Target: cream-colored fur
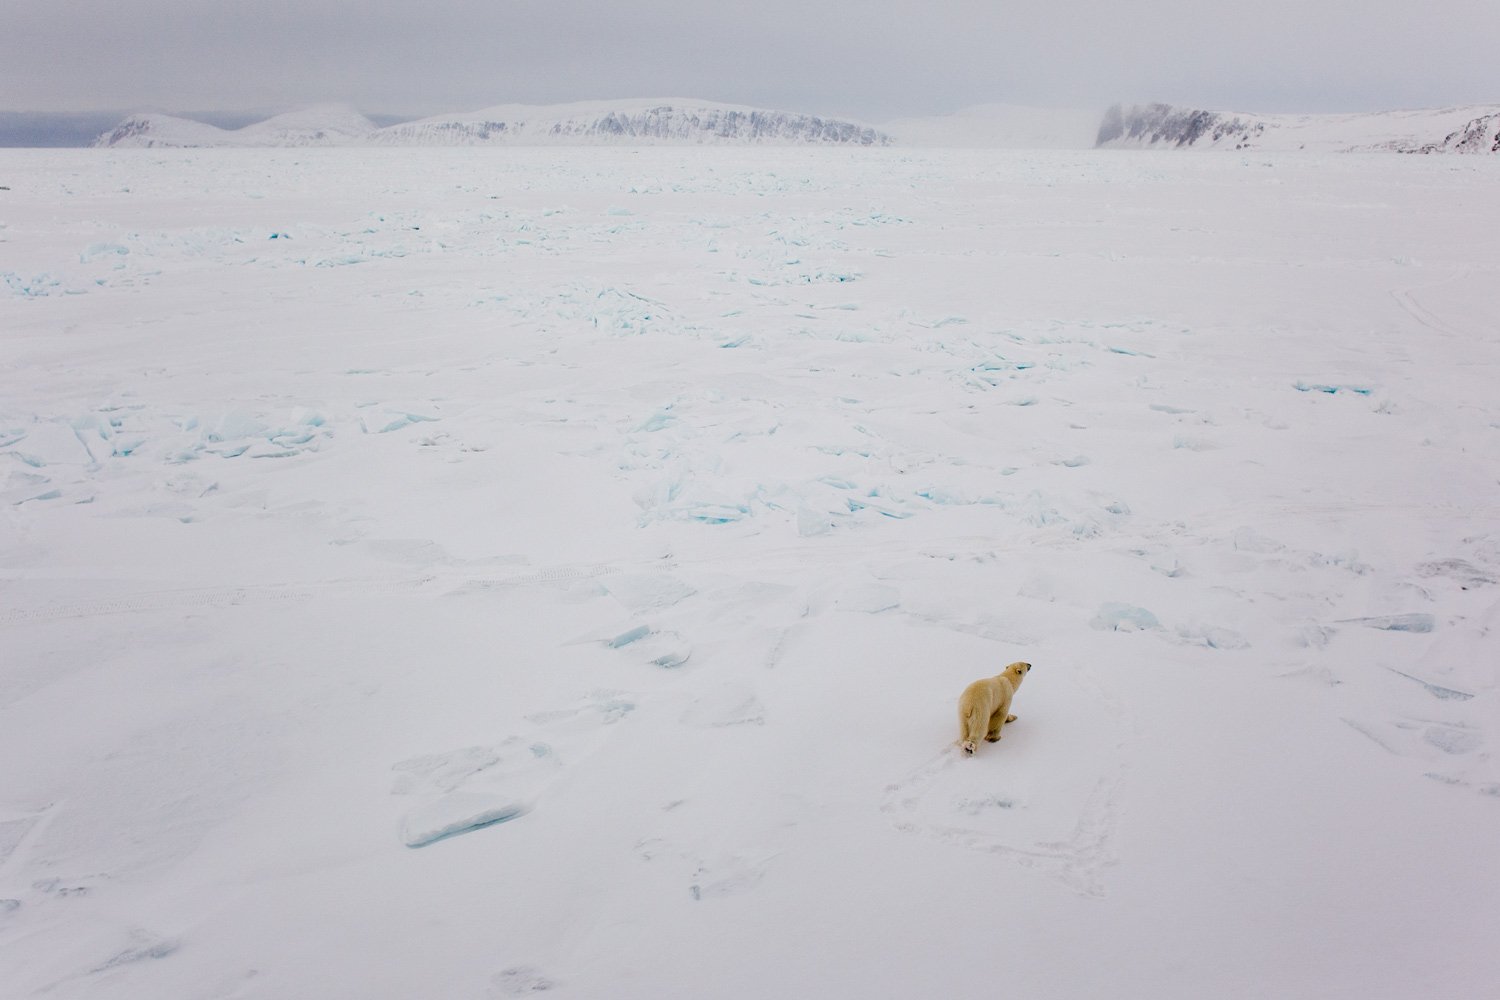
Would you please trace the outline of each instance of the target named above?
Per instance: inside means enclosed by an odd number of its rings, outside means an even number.
[[[963,691],[959,703],[960,741],[965,755],[974,755],[980,738],[991,742],[1000,740],[1003,725],[1016,721],[1016,716],[1009,713],[1015,692],[1025,675],[1031,668],[1031,664],[1019,661],[1009,665],[998,675],[973,682]]]

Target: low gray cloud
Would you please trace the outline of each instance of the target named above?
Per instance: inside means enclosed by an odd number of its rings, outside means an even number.
[[[1235,110],[1367,110],[1500,101],[1493,40],[1500,37],[1500,5],[1491,0],[1434,0],[1424,6],[1377,0],[1358,5],[1339,0],[1264,0],[1260,4],[1212,5],[1184,0],[1150,0],[1134,6],[1100,0],[1018,0],[1008,3],[825,0],[820,4],[766,0],[753,7],[661,0],[630,4],[577,0],[454,0],[374,6],[350,0],[263,0],[239,5],[213,0],[144,0],[112,6],[69,0],[7,0],[0,40],[0,108],[15,110],[167,109],[283,109],[339,100],[369,111],[420,114],[515,102],[544,103],[612,97],[688,96],[881,120],[900,115],[938,113],[988,101],[1097,108],[1116,101],[1164,100]]]

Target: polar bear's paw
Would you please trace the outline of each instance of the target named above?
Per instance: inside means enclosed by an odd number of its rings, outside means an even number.
[[[962,742],[962,747],[963,753],[967,756],[973,756],[977,749],[975,741],[970,740]]]

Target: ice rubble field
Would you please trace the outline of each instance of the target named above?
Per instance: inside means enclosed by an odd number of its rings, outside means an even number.
[[[0,996],[9,997],[487,998],[549,990],[558,997],[1480,997],[1500,982],[1500,583],[1500,163],[1444,158],[905,151],[507,150],[3,152],[0,164]],[[1016,658],[1034,662],[1004,740],[962,760],[953,747],[957,692]]]

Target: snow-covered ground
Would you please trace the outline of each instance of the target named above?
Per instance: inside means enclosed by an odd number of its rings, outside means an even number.
[[[1500,163],[1444,157],[662,149],[7,151],[0,155],[0,872],[0,996],[57,998],[497,998],[548,989],[557,997],[1479,998],[1500,982],[1500,502]],[[1003,740],[964,760],[953,747],[959,690],[1019,658],[1033,663]]]

